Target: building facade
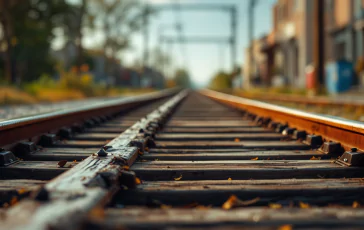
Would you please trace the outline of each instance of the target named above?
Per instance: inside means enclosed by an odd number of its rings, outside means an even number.
[[[315,25],[314,16],[314,4],[316,0],[277,0],[272,10],[272,16],[273,26],[271,31],[262,42],[261,51],[265,56],[265,68],[266,70],[265,83],[271,84],[273,78],[280,76],[286,84],[295,87],[302,88],[306,87],[306,68],[313,63],[314,47],[314,29]],[[355,67],[360,59],[364,65],[364,0],[324,0],[325,50],[325,63],[343,60],[352,62]],[[245,76],[249,76],[250,71],[245,70]],[[245,68],[250,68],[245,65]],[[353,82],[358,83],[358,80]]]

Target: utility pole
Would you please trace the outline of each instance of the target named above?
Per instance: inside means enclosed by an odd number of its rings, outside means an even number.
[[[150,11],[148,3],[146,3],[145,6],[145,11],[143,16],[144,28],[144,44],[143,61],[143,67],[147,67],[149,62],[149,11]]]
[[[237,11],[235,6],[234,6],[232,7],[231,8],[231,29],[232,33],[231,40],[231,53],[232,71],[235,71],[237,56]]]
[[[248,72],[248,76],[245,76],[244,87],[244,88],[249,89],[251,86],[252,73],[253,63],[254,62],[253,57],[254,46],[253,42],[254,32],[254,10],[256,3],[259,0],[251,0],[249,1],[248,12],[248,48],[249,52],[248,63],[249,63],[248,67],[249,71]]]
[[[318,1],[313,1],[314,3],[314,40],[313,38],[314,44],[313,43],[314,52],[313,50],[314,58],[313,56],[314,65],[316,69],[316,91],[319,92],[321,91],[325,83],[324,58],[325,54],[324,43],[324,1],[316,0]]]

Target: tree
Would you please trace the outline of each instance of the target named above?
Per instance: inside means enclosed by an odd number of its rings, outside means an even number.
[[[151,56],[151,64],[153,67],[154,68],[162,72],[166,72],[164,71],[171,65],[172,61],[171,56],[166,53],[165,53],[158,47],[157,47],[152,51]]]
[[[212,89],[227,89],[232,87],[232,78],[233,74],[229,74],[221,71],[222,72],[217,73],[212,79],[209,87]]]
[[[9,82],[20,82],[23,80],[31,80],[37,78],[43,73],[52,71],[52,62],[49,57],[50,43],[53,38],[53,29],[60,26],[63,21],[63,17],[68,8],[68,6],[64,0],[0,0],[0,23],[4,35],[0,42],[5,49],[4,74]]]
[[[19,0],[0,0],[0,22],[1,26],[2,36],[0,40],[0,48],[2,43],[5,48],[4,63],[4,71],[5,79],[10,82],[11,82],[14,77],[13,76],[12,60],[13,54],[12,48],[13,46],[12,39],[14,35],[14,21],[12,15],[13,8],[18,4]]]
[[[94,16],[91,12],[89,8],[90,4],[88,3],[91,1],[84,0],[80,0],[77,2],[70,1],[71,6],[69,13],[65,15],[65,22],[64,27],[66,39],[66,43],[70,42],[74,43],[77,48],[76,51],[77,52],[75,61],[77,66],[84,65],[87,58],[84,49],[83,44],[84,30],[87,28],[92,29],[94,25]]]
[[[131,35],[135,32],[140,29],[143,16],[143,9],[139,1],[133,0],[93,0],[92,5],[90,9],[95,17],[95,30],[101,32],[104,37],[102,46],[105,52],[105,56],[109,56],[111,58],[115,58],[118,53],[123,50],[130,46],[129,40]]]
[[[184,87],[191,87],[191,82],[190,77],[187,71],[183,69],[178,69],[175,74],[174,78],[174,82],[179,86]]]

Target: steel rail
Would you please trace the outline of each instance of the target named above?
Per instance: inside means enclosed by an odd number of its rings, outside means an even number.
[[[241,94],[242,97],[254,100],[275,101],[291,103],[297,103],[310,105],[323,106],[347,106],[364,107],[364,101],[351,100],[347,99],[339,98],[329,98],[321,96],[310,97],[306,97],[295,95],[289,95],[289,97],[286,95],[279,94],[275,95],[249,95]]]
[[[64,126],[71,125],[78,122],[82,122],[86,119],[89,119],[96,116],[109,115],[120,112],[122,110],[131,108],[137,105],[150,102],[170,96],[177,93],[181,89],[175,88],[138,96],[118,99],[103,103],[98,103],[95,105],[86,105],[80,108],[63,110],[34,116],[0,122],[0,146],[8,145],[14,142],[30,138],[44,133],[54,129],[58,129]]]
[[[155,132],[158,125],[168,118],[173,109],[187,96],[188,91],[186,90],[179,93],[170,99],[160,107],[137,122],[121,134],[108,143],[96,153],[93,154],[68,171],[51,180],[40,190],[35,192],[30,199],[24,200],[7,211],[5,219],[1,225],[6,229],[80,229],[85,219],[89,215],[94,215],[104,207],[112,198],[114,194],[124,186],[136,187],[136,179],[134,173],[127,170],[131,166],[139,155],[143,154],[146,148],[150,139],[148,135],[148,131]],[[171,90],[166,93],[155,94],[159,96],[176,92],[176,90]],[[152,99],[143,97],[147,101]]]
[[[293,128],[305,130],[306,132],[322,136],[326,141],[332,141],[339,142],[347,150],[354,147],[359,149],[364,150],[364,123],[343,119],[336,117],[322,115],[318,115],[284,107],[270,104],[254,100],[243,98],[206,89],[200,91],[200,93],[218,101],[248,112],[259,116],[268,117],[277,122],[286,123]]]

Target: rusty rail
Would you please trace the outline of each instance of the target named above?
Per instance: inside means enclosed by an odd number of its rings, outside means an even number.
[[[71,109],[23,118],[0,122],[0,146],[4,146],[21,140],[38,137],[36,136],[64,126],[69,126],[77,123],[82,124],[88,119],[99,116],[104,116],[111,115],[136,106],[170,96],[181,90],[175,87],[175,89],[171,89],[133,97],[129,97],[111,101],[96,105],[85,105],[83,108]]]
[[[340,142],[345,149],[350,149],[354,147],[359,149],[364,150],[364,123],[322,115],[318,115],[284,107],[270,104],[258,101],[225,94],[210,90],[202,90],[201,93],[211,98],[239,109],[248,111],[250,113],[272,119],[273,121],[283,123],[293,128],[300,129],[312,134],[322,135],[325,140],[330,141]]]

